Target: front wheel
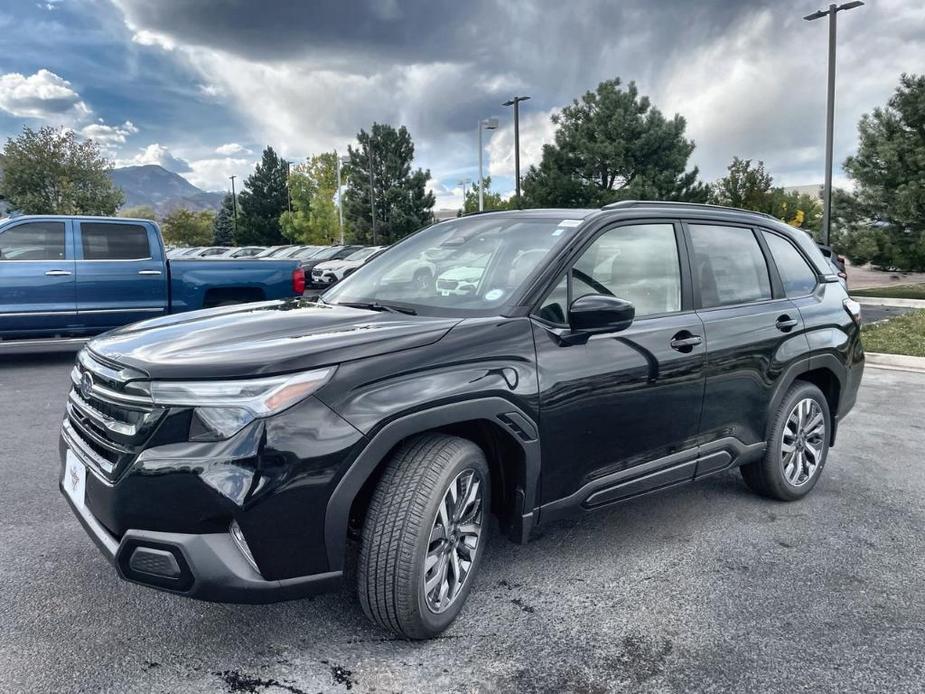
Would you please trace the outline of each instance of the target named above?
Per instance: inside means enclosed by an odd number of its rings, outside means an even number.
[[[810,383],[797,381],[786,393],[771,423],[764,459],[740,467],[741,473],[749,488],[761,495],[785,501],[797,500],[807,495],[816,484],[826,461],[829,447],[831,424],[831,416],[827,400],[819,388]]]
[[[469,592],[483,552],[491,495],[489,470],[482,450],[471,441],[442,434],[424,434],[401,445],[390,460],[370,503],[364,525],[358,568],[358,593],[364,611],[371,620],[405,638],[414,639],[432,638],[446,629],[460,612]]]

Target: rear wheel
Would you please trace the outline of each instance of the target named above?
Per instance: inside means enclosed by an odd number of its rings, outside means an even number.
[[[748,486],[759,494],[784,501],[792,501],[806,496],[816,484],[826,461],[830,437],[831,417],[827,401],[822,392],[814,384],[798,381],[788,391],[781,403],[771,425],[764,459],[741,467],[741,473]]]
[[[371,620],[405,638],[420,639],[433,637],[447,628],[459,613],[469,592],[483,552],[491,494],[489,470],[481,449],[471,441],[442,434],[427,434],[410,440],[399,447],[389,462],[370,503],[364,526],[358,568],[358,593],[364,611]]]

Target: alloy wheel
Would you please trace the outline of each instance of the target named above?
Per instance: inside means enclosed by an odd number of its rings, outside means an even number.
[[[474,469],[467,469],[459,473],[444,492],[431,531],[426,552],[423,585],[424,596],[428,609],[438,614],[449,608],[460,594],[469,576],[475,558],[482,529],[483,504],[482,485],[479,474]]]
[[[825,449],[826,433],[825,416],[819,404],[813,398],[804,398],[797,403],[791,411],[784,427],[781,444],[781,460],[784,476],[788,483],[796,487],[802,486],[812,479],[822,462],[822,457]]]

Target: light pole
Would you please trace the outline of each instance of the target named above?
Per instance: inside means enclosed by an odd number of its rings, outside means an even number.
[[[375,246],[377,242],[376,216],[375,199],[375,181],[373,167],[373,155],[372,134],[369,135],[367,147],[369,178],[369,187],[371,210],[372,242]]]
[[[292,210],[291,199],[290,176],[290,166],[291,162],[285,159],[284,161],[286,165],[287,173],[286,181],[287,193],[287,198],[288,210],[291,215]]]
[[[864,5],[860,0],[856,0],[840,5],[830,4],[827,10],[820,10],[804,17],[804,20],[811,21],[825,17],[829,17],[828,68],[827,101],[826,128],[825,173],[823,196],[823,208],[822,231],[825,244],[830,245],[831,208],[832,188],[833,148],[835,81],[836,39],[836,16],[839,11],[852,9]]]
[[[235,238],[237,238],[237,222],[238,220],[236,200],[235,185],[234,181],[236,177],[234,174],[230,176],[232,192],[233,208],[234,232]]]
[[[344,245],[344,224],[343,208],[342,173],[342,165],[349,163],[349,156],[345,155],[338,155],[335,151],[336,163],[336,171],[338,203],[339,230],[340,234],[340,245]]]
[[[465,214],[466,194],[468,186],[471,182],[471,179],[466,178],[459,181],[458,184],[462,187],[463,195],[463,207],[462,205],[463,214]]]
[[[497,118],[491,117],[479,121],[478,134],[479,186],[478,209],[481,213],[484,209],[484,198],[483,191],[484,187],[483,176],[483,153],[482,130],[493,130],[498,128],[499,122]]]
[[[510,100],[503,103],[502,106],[513,106],[514,112],[514,137],[515,167],[515,182],[517,207],[519,209],[521,205],[520,194],[520,166],[519,143],[519,103],[532,98],[529,96],[515,96]]]

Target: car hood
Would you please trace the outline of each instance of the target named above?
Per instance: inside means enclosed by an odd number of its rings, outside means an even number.
[[[88,346],[91,351],[103,358],[143,371],[151,378],[176,379],[241,378],[299,371],[431,344],[441,339],[460,319],[414,316],[312,303],[302,298],[210,309],[153,319],[121,328],[93,339]]]

